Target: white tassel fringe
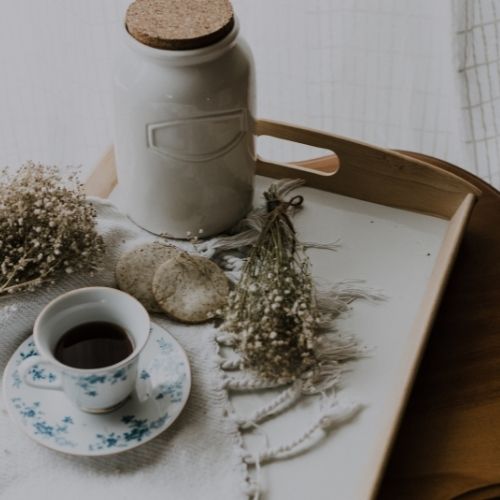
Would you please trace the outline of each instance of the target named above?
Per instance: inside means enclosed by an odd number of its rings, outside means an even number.
[[[325,412],[315,421],[298,437],[294,440],[290,442],[273,448],[269,448],[256,457],[251,454],[247,454],[244,458],[245,463],[252,465],[261,464],[292,457],[293,456],[308,450],[312,447],[317,444],[317,439],[312,439],[319,429],[323,432],[323,437],[331,430],[349,421],[359,414],[362,406],[357,404],[353,404],[348,406],[341,406],[337,405]]]

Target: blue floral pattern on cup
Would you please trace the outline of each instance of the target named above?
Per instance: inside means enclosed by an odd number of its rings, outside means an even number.
[[[105,375],[93,374],[86,376],[73,377],[77,382],[77,386],[84,390],[85,395],[95,397],[99,394],[98,391],[99,385],[108,384],[114,385],[119,382],[125,382],[128,378],[128,373],[133,366],[132,364],[124,368],[120,368],[110,375]]]
[[[31,367],[26,376],[29,376],[32,381],[43,380],[50,383],[58,381],[57,375],[46,368],[38,364]],[[19,352],[19,355],[16,359],[15,363],[17,367],[26,360],[40,355],[39,354],[33,341],[31,339],[22,351]],[[12,374],[12,385],[18,388],[22,383],[21,377],[18,369],[15,369]]]
[[[149,386],[145,391],[147,396],[152,397],[156,400],[160,400],[167,398],[172,403],[177,403],[181,401],[183,396],[186,379],[185,371],[186,369],[184,361],[176,356],[176,345],[165,337],[161,337],[156,340],[160,355],[153,359],[146,369],[142,369],[139,375],[139,380],[146,386],[155,384],[154,391]],[[155,381],[160,379],[166,382],[154,384]]]
[[[55,374],[49,371],[37,364],[37,365],[32,366],[28,373],[33,381],[38,380],[46,380],[49,382],[53,382],[58,378]]]

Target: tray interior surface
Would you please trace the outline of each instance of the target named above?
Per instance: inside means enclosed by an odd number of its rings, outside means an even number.
[[[341,401],[362,403],[366,407],[353,422],[340,428],[307,454],[266,467],[265,474],[269,498],[362,499],[372,496],[389,442],[397,424],[400,408],[406,396],[403,380],[411,376],[415,353],[415,341],[421,345],[425,339],[413,339],[415,322],[428,287],[438,254],[444,242],[450,221],[444,219],[380,205],[310,188],[301,188],[299,192],[304,195],[304,208],[293,218],[301,241],[328,242],[339,241],[338,251],[309,250],[313,275],[325,286],[344,280],[363,280],[365,287],[378,290],[387,297],[384,301],[375,303],[359,301],[354,303],[350,312],[338,321],[339,330],[348,334],[354,334],[368,351],[366,357],[348,365],[338,396]],[[305,400],[290,411],[264,424],[273,446],[297,438],[318,415],[317,401]],[[263,396],[250,395],[234,397],[236,409],[250,413],[262,404]],[[257,177],[256,203],[261,203],[260,193],[271,182],[267,178]],[[249,438],[249,445],[256,450],[263,445],[263,437]]]
[[[338,251],[309,249],[313,273],[322,287],[344,280],[362,280],[362,286],[380,291],[387,299],[376,303],[359,301],[354,303],[350,312],[336,323],[342,332],[355,335],[368,352],[364,358],[348,364],[338,395],[340,401],[359,402],[366,406],[353,422],[331,432],[330,436],[305,454],[265,467],[260,474],[265,489],[273,500],[301,498],[353,500],[370,498],[374,493],[390,442],[396,428],[420,348],[425,343],[425,332],[415,327],[422,304],[428,293],[432,275],[445,273],[437,265],[439,253],[446,241],[450,220],[390,207],[316,189],[305,187],[296,192],[304,195],[304,206],[293,219],[301,241],[324,242],[339,242]],[[273,446],[295,439],[318,417],[318,399],[308,398],[278,417],[263,424]],[[243,414],[250,414],[277,394],[271,391],[264,393],[233,396],[234,407]],[[273,180],[257,175],[256,182],[255,205],[262,203],[262,193]],[[263,436],[257,433],[247,439],[250,449],[257,450],[264,445]],[[121,194],[119,184],[109,198],[120,207]]]

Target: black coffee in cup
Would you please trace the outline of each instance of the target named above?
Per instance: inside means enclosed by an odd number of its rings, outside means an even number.
[[[94,369],[113,365],[128,357],[133,352],[134,346],[129,336],[123,328],[111,322],[99,321],[94,321],[81,324],[72,328],[63,334],[57,343],[54,352],[54,357],[60,362],[71,367],[83,369]]]

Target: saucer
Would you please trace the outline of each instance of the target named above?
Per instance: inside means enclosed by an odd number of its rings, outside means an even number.
[[[25,359],[39,355],[31,336],[24,341],[10,359],[5,369],[3,379],[3,392],[9,416],[33,439],[43,445],[55,450],[74,455],[99,456],[118,453],[132,449],[154,438],[170,426],[178,417],[187,401],[191,385],[190,367],[186,354],[178,343],[166,330],[152,323],[148,342],[140,357],[136,391],[118,410],[104,414],[89,414],[80,410],[60,391],[30,387],[22,380],[18,368]],[[35,365],[26,376],[49,383],[58,381],[58,377],[45,365]]]

